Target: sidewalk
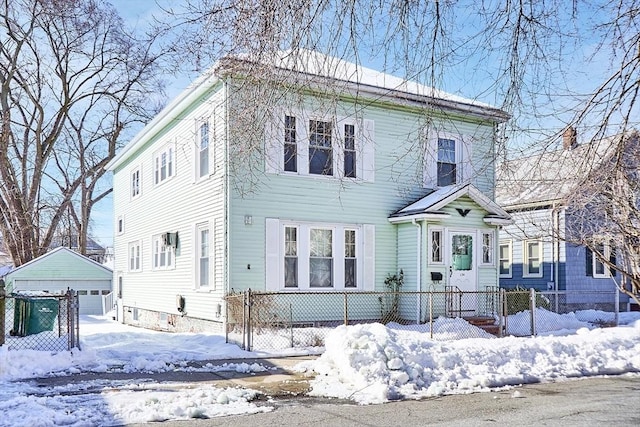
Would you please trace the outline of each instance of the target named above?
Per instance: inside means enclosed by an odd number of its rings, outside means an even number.
[[[212,364],[211,371],[198,371],[192,372],[179,370],[153,373],[135,372],[129,373],[123,372],[83,373],[57,377],[37,378],[33,380],[38,386],[57,386],[82,383],[86,382],[88,386],[83,390],[90,393],[94,387],[96,392],[104,390],[104,384],[100,385],[100,380],[109,381],[112,388],[115,383],[122,382],[128,386],[139,383],[141,388],[148,389],[162,383],[162,388],[188,388],[189,384],[200,383],[209,383],[221,388],[236,387],[257,390],[270,397],[288,396],[306,394],[309,390],[309,382],[313,377],[305,373],[294,372],[293,369],[297,364],[317,358],[317,356],[294,356],[262,359],[255,358],[249,359],[227,359],[190,362],[188,366],[199,369],[205,369]],[[238,372],[234,370],[217,371],[214,367],[229,364],[244,364],[250,365],[257,363],[267,369],[261,372]]]

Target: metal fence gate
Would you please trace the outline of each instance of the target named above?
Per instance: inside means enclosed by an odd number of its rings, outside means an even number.
[[[42,292],[16,293],[5,294],[4,283],[0,282],[0,346],[13,350],[28,349],[46,351],[63,351],[75,348],[80,349],[79,334],[79,305],[77,292],[70,289],[61,294],[51,294]]]

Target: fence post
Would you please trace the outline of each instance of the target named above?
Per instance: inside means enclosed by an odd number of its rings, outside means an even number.
[[[536,318],[535,314],[536,308],[536,293],[534,288],[530,288],[530,313],[531,331],[531,335],[534,336],[536,335]]]
[[[5,283],[3,279],[0,279],[0,346],[4,344],[5,340],[5,322],[6,308],[5,295],[6,297],[5,288]]]
[[[430,339],[433,339],[433,292],[429,292],[429,315],[430,335]]]
[[[247,311],[246,322],[246,346],[245,350],[251,351],[251,308],[252,302],[251,289],[247,289],[246,294],[246,307]]]
[[[506,330],[506,310],[503,309],[507,306],[504,302],[505,294],[505,289],[498,289],[498,300],[496,306],[497,311],[499,320],[498,319],[499,325],[499,337],[503,337]]]
[[[346,290],[344,293],[344,325],[347,326],[348,326],[348,296]]]

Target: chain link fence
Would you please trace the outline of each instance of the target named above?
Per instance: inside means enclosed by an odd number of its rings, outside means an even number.
[[[27,349],[45,351],[62,351],[80,348],[79,337],[79,308],[77,291],[69,290],[62,294],[36,293],[13,293],[6,295],[3,287],[0,286],[0,338],[0,345],[11,350]]]
[[[618,313],[615,292],[579,293],[554,292],[544,293],[521,289],[511,290],[492,288],[477,292],[463,292],[456,288],[448,288],[444,291],[422,292],[268,292],[247,291],[226,296],[227,314],[227,342],[234,343],[247,350],[322,347],[330,330],[338,326],[377,322],[389,325],[397,329],[408,329],[427,333],[431,339],[440,340],[511,335],[516,336],[527,336],[536,335],[538,329],[548,330],[561,329],[566,320],[558,318],[557,314],[569,313],[577,310],[602,309],[595,301],[610,301],[606,306]]]

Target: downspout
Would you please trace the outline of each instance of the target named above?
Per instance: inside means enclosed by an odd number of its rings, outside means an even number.
[[[223,258],[223,297],[229,292],[231,288],[230,284],[231,282],[229,264],[230,245],[229,232],[229,214],[231,198],[230,194],[229,157],[229,146],[230,142],[229,133],[229,90],[228,77],[223,77],[223,85],[224,119],[224,133],[223,154],[224,158],[223,177],[223,192],[224,196],[223,217],[223,224],[224,240],[225,244]],[[223,319],[224,330],[227,331],[227,305],[223,303],[224,308]]]
[[[416,265],[416,285],[417,295],[416,320],[416,324],[420,324],[421,314],[421,266],[422,244],[422,225],[414,219],[412,219],[412,224],[417,227],[417,237],[416,244],[417,248]]]
[[[559,306],[558,296],[559,288],[559,263],[560,241],[559,232],[560,234],[559,225],[559,215],[560,209],[554,206],[551,212],[552,218],[552,244],[553,260],[552,265],[553,269],[552,276],[554,284],[555,311],[558,312]]]

